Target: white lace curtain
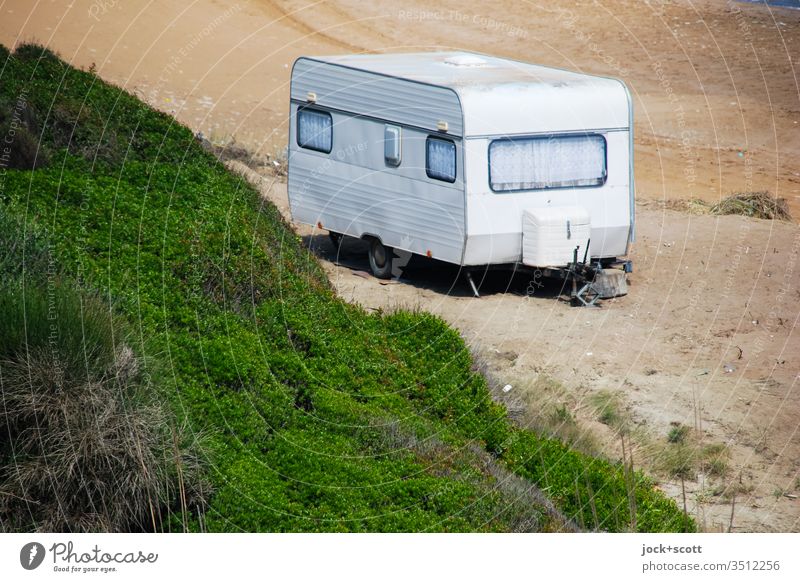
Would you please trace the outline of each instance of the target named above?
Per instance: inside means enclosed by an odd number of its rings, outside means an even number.
[[[498,140],[491,143],[489,149],[491,186],[494,191],[509,191],[535,189],[567,187],[596,186],[604,183],[606,175],[606,141],[601,135],[575,136],[555,136],[536,138]]]

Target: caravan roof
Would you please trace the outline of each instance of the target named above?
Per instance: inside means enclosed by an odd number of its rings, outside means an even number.
[[[464,136],[505,135],[596,130],[628,129],[630,121],[630,102],[626,87],[618,80],[467,52],[429,52],[418,53],[351,55],[308,57],[301,59],[425,84],[448,89],[456,94],[461,105]]]

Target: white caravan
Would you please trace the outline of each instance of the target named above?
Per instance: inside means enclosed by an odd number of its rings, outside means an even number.
[[[335,243],[344,235],[370,240],[370,266],[377,277],[390,277],[395,251],[406,251],[470,268],[493,266],[534,267],[574,274],[589,266],[591,276],[612,265],[631,265],[621,261],[634,237],[633,118],[630,94],[622,81],[464,52],[421,53],[300,57],[294,64],[291,77],[291,119],[289,135],[288,193],[293,220],[328,230]]]

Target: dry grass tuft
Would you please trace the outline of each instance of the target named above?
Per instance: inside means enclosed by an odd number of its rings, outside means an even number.
[[[0,288],[0,309],[4,313],[3,337],[0,346],[0,388],[2,392],[0,428],[0,531],[86,532],[153,531],[166,529],[161,517],[170,508],[184,514],[200,506],[199,463],[184,445],[183,431],[172,426],[164,405],[157,400],[150,376],[129,345],[113,341],[116,330],[107,306],[95,297],[57,283],[44,288],[28,287],[23,290],[9,283]],[[25,330],[20,334],[13,333],[13,328]]]
[[[732,194],[711,207],[709,213],[717,215],[739,215],[771,220],[792,221],[786,200],[782,198],[776,198],[766,191],[759,192],[745,192]]]

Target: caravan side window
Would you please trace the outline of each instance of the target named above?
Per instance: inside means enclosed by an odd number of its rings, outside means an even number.
[[[426,172],[428,177],[452,183],[456,178],[456,148],[455,143],[451,140],[430,136],[426,139]]]
[[[557,135],[522,138],[505,138],[492,141],[489,146],[489,179],[492,190],[496,192],[505,192],[553,188],[567,188],[601,186],[605,183],[607,175],[606,148],[606,140],[602,135],[591,134],[587,135]]]
[[[325,153],[330,153],[332,148],[332,119],[331,114],[325,111],[305,108],[302,108],[297,110],[297,143],[301,147]]]
[[[384,153],[386,165],[396,167],[400,165],[401,161],[401,128],[398,126],[385,124],[384,139]]]

